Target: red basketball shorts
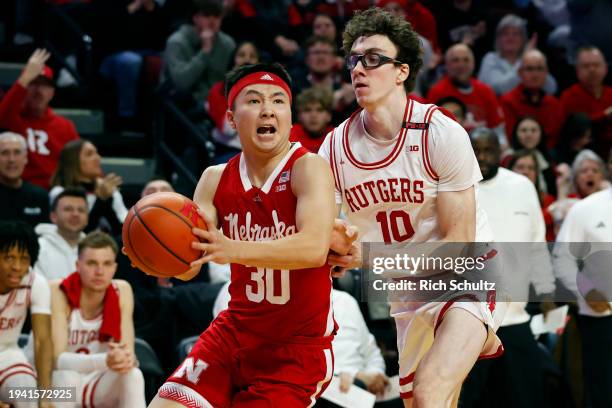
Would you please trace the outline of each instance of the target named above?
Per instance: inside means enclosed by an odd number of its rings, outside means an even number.
[[[235,327],[227,311],[220,314],[200,337],[187,357],[179,367],[166,381],[158,391],[160,397],[181,403],[187,407],[212,407],[216,408],[235,407],[245,408],[274,407],[311,407],[326,388],[333,374],[333,357],[330,339],[310,340],[298,343],[272,342],[242,331]]]

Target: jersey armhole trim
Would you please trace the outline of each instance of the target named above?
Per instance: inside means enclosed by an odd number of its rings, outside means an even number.
[[[429,154],[429,131],[430,127],[429,125],[434,112],[438,110],[438,106],[433,105],[428,108],[424,117],[424,121],[428,126],[424,130],[422,134],[422,147],[423,145],[422,154],[423,162],[425,169],[427,173],[430,178],[437,182],[439,181],[439,177],[433,168],[430,161]]]

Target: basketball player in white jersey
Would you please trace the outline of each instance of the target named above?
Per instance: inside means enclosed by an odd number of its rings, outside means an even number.
[[[357,100],[361,108],[328,135],[319,152],[330,164],[335,178],[337,203],[346,205],[348,220],[359,228],[362,242],[489,242],[492,238],[483,211],[478,209],[475,197],[475,186],[482,177],[467,134],[458,123],[447,117],[433,105],[420,104],[408,98],[422,63],[419,38],[405,20],[394,17],[380,9],[371,9],[355,15],[344,30],[344,48]],[[494,319],[495,302],[465,302],[458,298],[443,302],[416,303],[412,302],[393,303],[391,311],[397,326],[400,361],[400,391],[406,407],[447,407],[456,405],[462,382],[478,358],[491,357],[504,351],[494,331],[498,324]],[[354,267],[360,265],[359,252],[347,257],[330,257],[331,261],[340,267]]]
[[[117,245],[111,237],[97,230],[89,234],[80,242],[78,249],[77,271],[63,280],[51,282],[52,304],[52,332],[54,349],[55,369],[53,373],[53,385],[59,387],[76,386],[76,401],[71,406],[86,407],[100,406],[134,408],[146,406],[143,375],[137,366],[134,350],[133,297],[130,285],[125,281],[112,279],[116,270]],[[69,406],[68,403],[56,403],[57,406]]]
[[[17,408],[39,406],[37,401],[29,402],[16,399],[16,393],[28,387],[50,390],[52,362],[52,347],[49,341],[50,335],[50,293],[48,284],[44,277],[33,272],[30,267],[37,261],[39,249],[37,237],[30,226],[21,222],[0,222],[0,407],[11,405]],[[31,313],[34,338],[35,361],[36,371],[30,364],[24,353],[18,346],[18,340],[29,309]],[[40,407],[49,407],[48,401],[40,401]]]

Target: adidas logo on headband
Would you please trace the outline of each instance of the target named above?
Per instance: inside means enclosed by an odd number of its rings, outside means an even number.
[[[265,74],[261,76],[260,79],[261,80],[273,81],[274,80],[269,74]]]

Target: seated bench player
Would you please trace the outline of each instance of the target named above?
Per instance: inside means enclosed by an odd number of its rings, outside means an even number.
[[[27,401],[15,399],[15,392],[27,388],[49,389],[51,384],[52,348],[50,341],[50,293],[47,281],[40,275],[35,273],[31,268],[37,259],[39,250],[38,240],[31,226],[21,221],[2,221],[0,225],[0,408],[11,405],[15,408],[41,408],[50,406],[47,401]],[[18,346],[18,340],[29,309],[31,314],[35,357],[35,369],[31,366],[25,354]]]
[[[51,282],[52,304],[52,331],[54,350],[55,370],[53,374],[53,385],[59,387],[76,386],[76,404],[80,407],[106,406],[124,408],[146,407],[143,375],[138,368],[134,350],[133,299],[132,289],[126,281],[113,279],[117,266],[116,259],[118,248],[112,237],[99,231],[94,231],[86,236],[79,244],[76,271],[63,280]]]

